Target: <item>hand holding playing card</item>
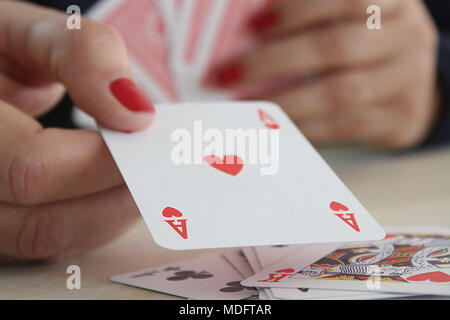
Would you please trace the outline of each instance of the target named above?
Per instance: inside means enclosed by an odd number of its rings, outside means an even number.
[[[238,91],[247,86],[252,86],[285,79],[292,80],[289,85],[257,95],[258,99],[271,100],[283,107],[300,128],[307,138],[316,143],[323,143],[339,141],[361,141],[388,148],[406,148],[419,143],[426,135],[437,109],[435,75],[437,33],[421,1],[380,1],[320,0],[316,1],[274,0],[250,20],[249,27],[262,42],[257,48],[216,68],[206,79],[210,87],[232,88]],[[369,5],[379,5],[382,13],[382,26],[380,30],[369,30],[365,24],[369,15],[365,13]],[[310,78],[307,82],[302,75]]]
[[[67,30],[65,14],[20,2],[2,1],[0,5],[0,92],[0,233],[0,256],[24,260],[45,259],[78,252],[114,239],[139,218],[138,211],[100,135],[94,131],[43,129],[34,118],[46,112],[61,98],[65,87],[76,104],[104,125],[118,130],[129,131],[141,130],[150,125],[154,117],[154,108],[134,83],[124,43],[116,31],[103,24],[82,19],[82,30]]]

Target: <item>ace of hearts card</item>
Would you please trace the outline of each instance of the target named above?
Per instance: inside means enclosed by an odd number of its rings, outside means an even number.
[[[204,103],[160,104],[155,106],[157,118],[152,126],[144,131],[128,134],[103,128],[101,132],[156,242],[166,248],[180,250],[229,247],[377,240],[384,237],[384,231],[328,166],[279,106],[268,102],[202,102]],[[186,155],[187,161],[173,160]]]

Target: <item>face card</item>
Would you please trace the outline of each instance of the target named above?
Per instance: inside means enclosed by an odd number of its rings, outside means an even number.
[[[242,281],[244,285],[279,287],[306,287],[311,288],[355,290],[377,292],[394,292],[414,294],[450,295],[450,236],[446,234],[414,234],[400,233],[388,235],[383,241],[349,244],[316,261],[304,269],[303,264],[298,268],[294,266],[305,257],[299,251],[249,279]]]
[[[408,295],[402,294],[392,294],[373,292],[358,292],[347,290],[327,290],[303,288],[280,288],[274,287],[270,289],[274,297],[278,299],[295,300],[313,300],[317,299],[322,300],[353,300],[384,299],[404,297]],[[300,246],[279,246],[259,247],[255,247],[255,251],[263,269],[265,269],[297,251],[302,249],[303,246]]]
[[[253,297],[255,290],[251,288],[245,288],[240,283],[242,276],[232,267],[231,267],[221,255],[208,255],[187,261],[148,269],[112,277],[111,281],[118,283],[155,291],[192,299],[207,300],[236,300],[247,299]]]
[[[102,128],[101,132],[156,242],[163,247],[178,250],[210,248],[315,243],[380,239],[384,238],[384,231],[338,178],[279,107],[269,102],[224,102],[220,103],[189,103],[177,105],[160,104],[155,106],[157,118],[154,124],[144,131],[128,134]]]
[[[147,93],[153,102],[159,102],[178,101],[179,99],[175,86],[175,82],[170,69],[170,47],[168,42],[170,29],[166,24],[161,8],[158,4],[158,0],[117,0],[107,1],[103,0],[96,4],[88,13],[91,18],[97,20],[104,22],[113,26],[121,33],[126,43],[129,53],[133,70],[139,84]]]

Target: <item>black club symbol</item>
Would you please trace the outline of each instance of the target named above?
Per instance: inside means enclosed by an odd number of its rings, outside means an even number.
[[[220,291],[223,292],[227,292],[227,293],[243,291],[243,290],[247,289],[252,290],[256,290],[253,288],[248,288],[241,285],[240,281],[235,281],[225,284],[229,287],[221,288]]]
[[[172,271],[176,271],[180,270],[180,267],[168,267],[163,270],[165,272]]]
[[[158,272],[159,271],[152,271],[150,272],[146,272],[139,274],[131,276],[131,278],[137,278],[149,276],[152,276]]]
[[[190,278],[195,279],[205,279],[213,277],[214,276],[206,271],[198,272],[198,273],[194,271],[179,271],[174,273],[174,276],[167,278],[168,281],[180,281],[185,280]]]

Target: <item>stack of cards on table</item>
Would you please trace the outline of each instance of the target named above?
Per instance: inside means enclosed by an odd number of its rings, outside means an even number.
[[[221,254],[207,255],[191,260],[116,276],[111,279],[115,282],[192,299],[218,299],[222,300],[259,299],[372,299],[410,298],[415,299],[450,299],[450,230],[435,229],[421,233],[416,230],[388,234],[384,240],[371,242],[355,243],[339,246],[335,244],[249,247],[234,250]]]
[[[201,258],[114,277],[113,281],[194,299],[316,299],[387,298],[426,294],[449,295],[450,259],[450,232],[425,234],[386,234],[371,216],[333,172],[279,107],[267,102],[204,102],[177,104],[156,104],[158,119],[149,129],[129,134],[101,128],[101,132],[156,243],[169,249],[180,250],[235,247],[240,248],[223,255],[205,256]],[[246,137],[254,137],[230,153],[222,151],[231,132],[247,133]],[[261,151],[270,161],[250,161],[252,146]]]

